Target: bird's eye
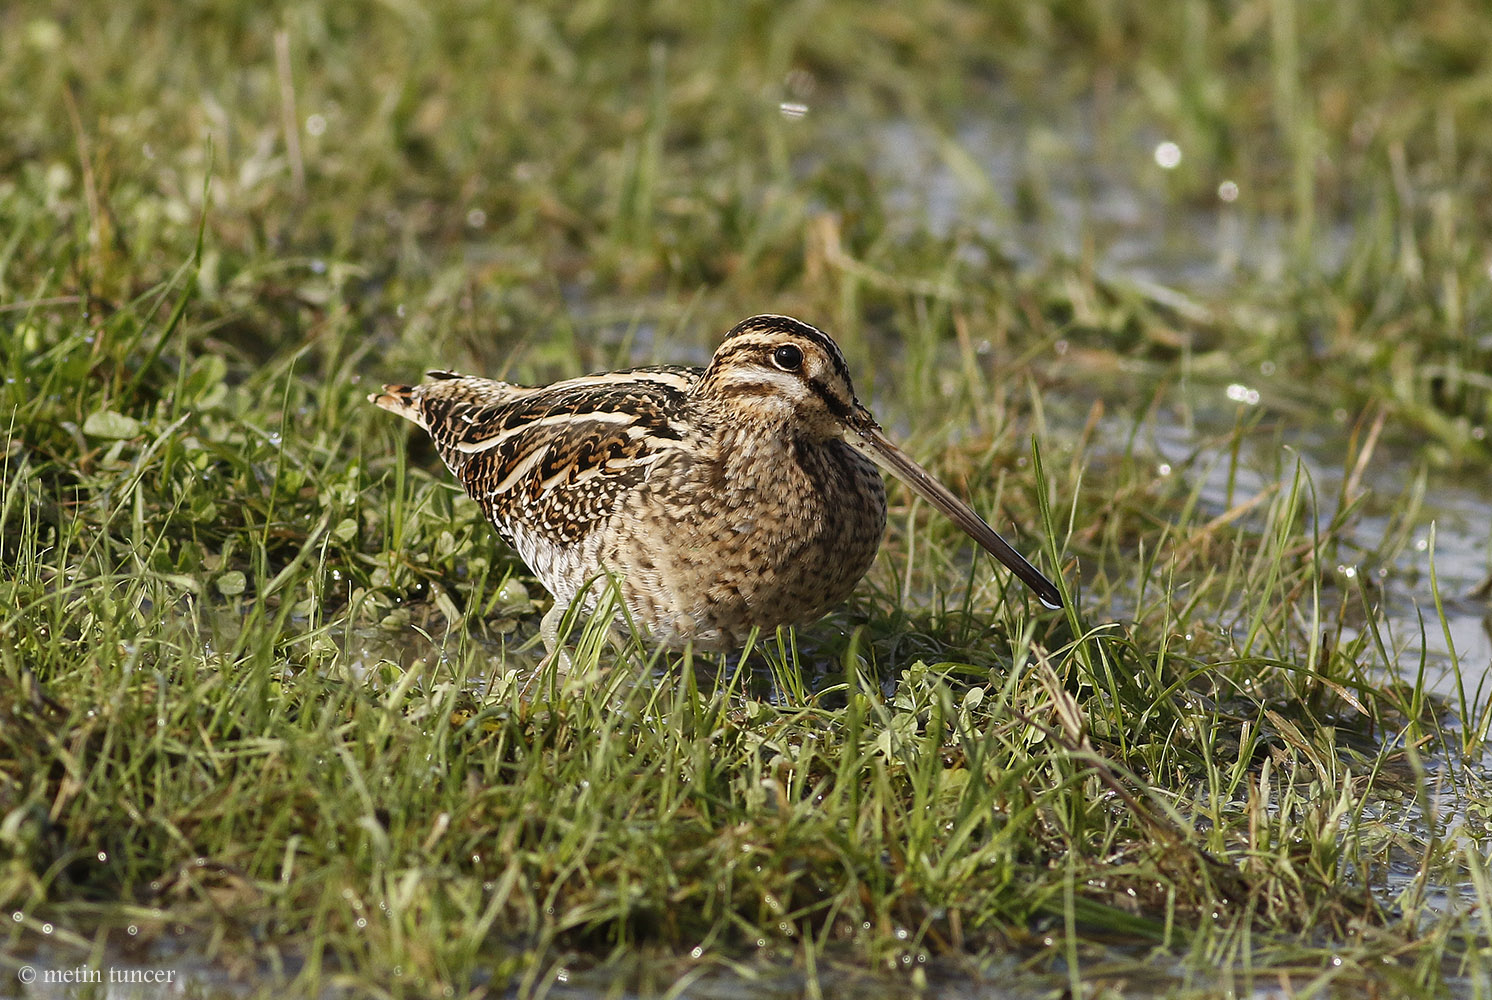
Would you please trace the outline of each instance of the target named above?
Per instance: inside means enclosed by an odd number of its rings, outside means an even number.
[[[783,345],[776,348],[772,355],[773,363],[779,368],[785,371],[792,372],[797,371],[801,366],[803,359],[801,350],[797,347],[792,345]]]

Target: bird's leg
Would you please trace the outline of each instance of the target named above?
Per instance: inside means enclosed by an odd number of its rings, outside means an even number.
[[[568,647],[574,642],[574,624],[561,635],[560,631],[566,616],[572,609],[572,605],[557,600],[549,611],[542,617],[540,632],[548,657],[558,657],[557,666],[563,671],[568,672],[574,664]]]
[[[575,663],[572,654],[573,639],[585,642],[584,632],[576,637],[573,627],[561,637],[560,631],[573,605],[557,601],[541,619],[540,634],[546,653],[525,683],[522,694],[526,695],[534,680],[552,667],[556,681],[567,681],[573,678]],[[628,633],[619,622],[612,620],[606,628],[603,640],[617,658],[624,657],[630,648]]]
[[[556,600],[541,620],[540,635],[546,654],[525,684],[525,691],[534,678],[542,674],[552,665],[558,674],[568,675],[573,666],[573,658],[558,634],[565,616],[570,609],[570,604]]]

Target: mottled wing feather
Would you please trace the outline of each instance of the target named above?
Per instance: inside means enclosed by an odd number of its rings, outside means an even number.
[[[531,533],[552,544],[571,545],[599,526],[616,509],[617,501],[644,480],[652,464],[682,441],[687,429],[681,418],[689,390],[700,375],[697,369],[649,368],[579,378],[536,389],[469,377],[445,377],[418,387],[418,408],[441,456],[508,543],[516,544],[518,534]]]

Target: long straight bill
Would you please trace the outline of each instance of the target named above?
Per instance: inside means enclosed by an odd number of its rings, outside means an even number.
[[[875,426],[853,428],[853,432],[866,446],[863,450],[874,460],[947,516],[975,541],[1004,565],[1022,582],[1031,589],[1046,607],[1055,610],[1063,607],[1062,595],[1054,583],[1037,569],[1010,545],[969,506],[896,446]]]

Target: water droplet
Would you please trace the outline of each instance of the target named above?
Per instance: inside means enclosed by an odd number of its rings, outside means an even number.
[[[1228,399],[1248,405],[1257,405],[1260,399],[1258,391],[1238,383],[1234,383],[1227,386],[1226,393]]]
[[[305,128],[307,133],[312,136],[320,136],[326,131],[327,123],[325,116],[319,113],[315,113],[308,116],[305,123]]]
[[[1181,161],[1182,153],[1178,144],[1169,140],[1161,143],[1155,148],[1154,155],[1155,162],[1162,168],[1169,170],[1178,166]]]
[[[809,109],[807,103],[784,101],[779,104],[779,110],[783,117],[789,119],[801,119],[806,115]]]
[[[485,211],[479,208],[473,208],[467,213],[466,220],[468,227],[475,229],[479,229],[486,225],[487,217]]]
[[[1219,184],[1218,191],[1218,196],[1220,200],[1226,203],[1233,203],[1238,199],[1239,193],[1238,185],[1233,180],[1225,180]]]

